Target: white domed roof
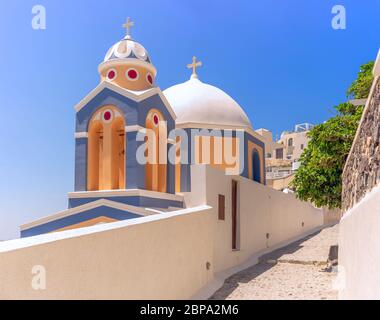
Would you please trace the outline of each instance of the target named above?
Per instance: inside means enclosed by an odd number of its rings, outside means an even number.
[[[130,38],[130,36],[126,36],[124,39],[118,42],[109,49],[104,59],[104,62],[110,61],[116,59],[137,59],[149,63],[151,63],[147,50],[139,43]]]
[[[189,81],[173,86],[163,91],[165,96],[169,102],[177,116],[177,124],[190,123],[195,123],[224,126],[234,126],[238,128],[245,127],[252,127],[249,119],[241,107],[227,94],[218,88],[208,84],[201,82],[198,78],[193,76]]]

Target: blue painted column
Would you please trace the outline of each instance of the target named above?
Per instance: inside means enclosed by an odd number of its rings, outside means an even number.
[[[87,189],[87,147],[88,139],[84,137],[82,138],[76,138],[75,141],[75,183],[74,190],[77,191],[86,191]]]
[[[167,192],[170,193],[174,194],[175,192],[175,164],[172,164],[169,160],[169,148],[172,146],[169,144],[167,144],[167,185]]]
[[[241,176],[248,178],[249,178],[249,173],[248,168],[249,164],[248,157],[248,136],[246,132],[244,132],[243,138],[243,142],[239,147],[242,145],[243,146],[243,150],[240,150],[243,155],[243,157],[240,157],[240,165],[243,170],[241,174]]]
[[[129,132],[126,132],[126,189],[145,189],[145,164],[139,164],[136,158],[137,149],[145,142],[143,141],[137,141],[136,137],[137,135],[137,131],[133,131]]]
[[[181,176],[180,191],[183,192],[190,192],[191,190],[191,178],[190,165],[188,164],[181,164]]]
[[[191,190],[191,164],[194,163],[193,158],[192,150],[194,147],[193,142],[194,144],[194,140],[191,133],[191,129],[184,129],[187,134],[187,154],[186,163],[182,163],[181,166],[181,176],[180,191],[183,192],[190,192]]]

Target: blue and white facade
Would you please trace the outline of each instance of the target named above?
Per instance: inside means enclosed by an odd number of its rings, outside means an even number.
[[[265,184],[264,144],[260,135],[254,131],[248,118],[241,107],[229,96],[221,90],[200,81],[194,71],[190,80],[162,91],[155,84],[156,71],[145,48],[127,35],[124,39],[112,46],[99,68],[100,84],[75,106],[76,116],[75,135],[75,180],[74,191],[68,194],[68,208],[63,211],[21,226],[21,238],[46,233],[129,219],[184,208],[184,194],[197,187],[203,181],[191,181],[191,168],[204,153],[201,149],[204,144],[204,137],[213,137],[213,141],[221,139],[223,147],[229,138],[237,144],[238,174],[259,183]],[[149,126],[165,138],[164,146],[159,149],[170,159],[170,148],[180,144],[180,162],[152,165],[139,162],[137,155],[147,142],[137,135],[144,133]],[[228,167],[223,159],[221,164],[210,163],[224,170]],[[110,182],[110,187],[101,187],[108,184],[108,179],[117,179],[117,184]],[[118,118],[117,131],[111,122]],[[186,150],[183,149],[183,143],[187,138]],[[164,128],[158,124],[165,122]],[[113,166],[111,171],[107,166]],[[118,165],[114,166],[116,160]]]

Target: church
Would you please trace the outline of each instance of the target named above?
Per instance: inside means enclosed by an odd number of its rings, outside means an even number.
[[[190,208],[192,204],[185,201],[187,194],[199,188],[204,181],[195,179],[191,172],[198,165],[207,164],[230,175],[245,177],[254,183],[265,184],[265,149],[262,136],[255,132],[247,115],[235,100],[220,89],[200,80],[196,72],[201,63],[194,56],[192,63],[186,66],[193,71],[189,80],[162,91],[156,84],[157,71],[146,49],[130,36],[130,32],[133,22],[129,18],[125,24],[126,36],[110,48],[98,68],[101,83],[75,106],[76,117],[75,134],[75,182],[74,191],[68,193],[68,209],[20,226],[21,237],[25,237],[141,217]]]
[[[98,68],[100,83],[75,106],[75,177],[74,190],[68,193],[68,208],[20,226],[21,239],[0,242],[0,298],[19,299],[207,299],[222,285],[227,277],[259,262],[259,257],[315,232],[331,222],[329,212],[297,199],[294,194],[281,192],[267,186],[265,178],[265,143],[263,136],[253,130],[250,120],[236,101],[220,89],[199,78],[197,71],[203,64],[194,57],[187,66],[191,73],[188,80],[162,91],[156,84],[157,71],[146,49],[131,37],[130,30],[133,24],[128,18],[125,37],[110,48]],[[33,265],[48,271],[47,287],[38,291],[30,284],[34,275]]]

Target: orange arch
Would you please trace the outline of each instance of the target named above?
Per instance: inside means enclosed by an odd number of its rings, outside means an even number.
[[[126,145],[125,134],[125,121],[121,112],[114,106],[108,105],[101,108],[95,112],[90,121],[88,131],[88,163],[87,188],[89,191],[100,190],[125,189],[125,149]]]
[[[146,121],[147,137],[146,141],[147,147],[147,162],[145,166],[145,181],[146,189],[154,191],[165,192],[167,191],[167,175],[166,152],[167,154],[166,124],[162,115],[157,109],[151,109],[147,116]]]

